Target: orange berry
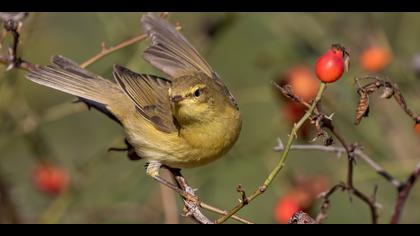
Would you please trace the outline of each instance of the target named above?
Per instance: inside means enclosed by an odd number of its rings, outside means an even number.
[[[372,47],[365,49],[362,53],[360,57],[360,60],[362,68],[367,71],[370,72],[374,73],[382,71],[390,62],[392,58],[391,52],[387,49],[385,47],[377,46],[372,46]]]
[[[282,105],[283,110],[282,114],[284,114],[286,120],[290,122],[290,123],[294,123],[300,120],[300,119],[305,113],[305,107],[302,105],[298,103],[294,102],[287,102],[283,107]]]
[[[319,86],[319,81],[317,81],[309,68],[305,66],[294,66],[288,73],[288,81],[295,95],[301,98],[305,101],[309,102],[314,99],[317,93]]]

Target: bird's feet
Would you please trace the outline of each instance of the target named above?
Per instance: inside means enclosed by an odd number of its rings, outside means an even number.
[[[195,196],[194,191],[191,187],[191,189],[182,189],[179,187],[171,183],[171,182],[160,177],[159,172],[162,165],[160,162],[156,161],[151,161],[147,163],[146,164],[146,171],[147,175],[148,175],[160,183],[170,188],[179,194],[185,199],[189,200],[190,201],[198,201],[197,197]]]

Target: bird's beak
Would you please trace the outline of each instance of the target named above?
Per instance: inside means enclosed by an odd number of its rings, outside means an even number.
[[[171,99],[172,102],[177,103],[183,100],[185,98],[183,96],[179,95],[174,95],[176,96],[172,96]]]

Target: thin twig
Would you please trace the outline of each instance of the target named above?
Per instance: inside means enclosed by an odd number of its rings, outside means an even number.
[[[343,183],[339,183],[339,184],[334,185],[331,189],[323,193],[321,193],[321,197],[323,198],[323,201],[321,205],[321,209],[319,213],[316,218],[316,222],[320,224],[321,223],[326,219],[328,211],[330,207],[330,196],[335,192],[340,189],[343,191],[345,189],[345,185]]]
[[[394,187],[399,188],[402,186],[401,182],[399,181],[388,172],[381,166],[361,150],[357,147],[354,151],[355,156],[359,158],[365,162],[381,176],[391,183]],[[340,155],[347,152],[344,148],[335,146],[312,145],[292,145],[291,148],[293,150],[316,150],[320,151],[336,153],[338,155]],[[280,151],[284,150],[284,148],[281,142],[281,140],[279,140],[279,144],[273,149],[276,151]]]
[[[141,41],[147,38],[147,34],[142,34],[132,38],[119,43],[113,46],[109,47],[107,47],[104,42],[101,45],[101,51],[85,61],[85,62],[81,63],[80,66],[81,68],[85,68],[89,66],[98,61],[104,57],[116,51],[136,43]],[[176,26],[176,30],[180,30],[183,28],[180,26]]]
[[[409,194],[417,179],[419,178],[420,174],[420,163],[419,163],[416,168],[410,175],[407,179],[403,184],[401,188],[399,188],[398,193],[398,197],[395,205],[393,214],[391,220],[390,224],[397,224],[399,221],[405,203]]]
[[[371,213],[372,222],[376,224],[378,219],[377,204],[375,199],[369,197],[356,188],[353,183],[353,168],[355,152],[357,145],[348,145],[342,135],[337,131],[333,125],[331,117],[324,114],[321,110],[320,106],[316,106],[314,113],[315,115],[312,120],[319,132],[321,134],[325,136],[326,131],[323,129],[328,129],[336,138],[340,142],[344,149],[348,157],[348,164],[347,177],[346,184],[343,185],[346,191],[353,194],[368,205]],[[306,107],[309,105],[305,103],[298,97],[288,88],[277,85],[281,93],[288,98],[300,103]],[[327,141],[331,138],[327,136]]]
[[[405,99],[397,85],[381,78],[377,76],[365,76],[361,77],[357,77],[355,80],[358,87],[359,87],[357,91],[360,97],[359,104],[356,111],[356,116],[355,123],[359,124],[362,118],[367,116],[369,109],[369,96],[380,89],[384,90],[383,91],[381,97],[387,99],[394,97],[394,99],[404,112],[416,123],[420,123],[420,116],[415,113],[412,109],[410,109],[405,101]],[[358,82],[362,80],[367,80],[371,82],[363,86]]]
[[[169,169],[173,175],[179,187],[188,192],[192,192],[194,195],[194,193],[193,189],[189,186],[185,179],[182,175],[179,169],[177,169],[169,168],[165,166],[165,167]],[[229,213],[228,212],[215,207],[198,200],[195,204],[202,208],[218,214],[221,215],[226,215]],[[234,215],[231,218],[239,222],[246,224],[254,224],[254,223],[248,220],[238,216]],[[210,222],[206,221],[207,224],[212,223],[214,223],[210,221]],[[203,217],[202,216],[198,216],[199,220]],[[192,205],[188,205],[185,207],[189,207]],[[190,216],[194,217],[196,216],[192,215]]]
[[[377,224],[378,222],[378,216],[379,218],[376,200],[369,197],[365,194],[356,188],[353,183],[353,175],[354,155],[355,145],[348,145],[347,143],[341,135],[331,124],[329,127],[327,127],[342,145],[345,149],[348,157],[348,163],[347,182],[345,187],[348,192],[352,193],[361,200],[367,204],[370,210],[371,214],[371,219],[373,224]]]

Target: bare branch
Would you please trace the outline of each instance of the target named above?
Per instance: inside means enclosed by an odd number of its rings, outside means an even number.
[[[339,183],[331,188],[331,189],[325,192],[320,195],[323,199],[323,201],[321,205],[321,209],[316,218],[316,222],[320,224],[321,223],[326,219],[328,211],[330,207],[330,201],[329,197],[339,189],[343,191],[345,189],[345,185],[343,183]]]
[[[372,223],[376,224],[378,220],[377,204],[375,199],[370,198],[355,187],[353,183],[353,168],[356,144],[349,145],[344,138],[335,128],[332,121],[332,117],[325,115],[322,111],[319,105],[314,108],[314,117],[312,118],[312,122],[316,127],[319,134],[324,134],[327,132],[323,129],[328,129],[341,144],[346,152],[348,159],[348,164],[347,177],[346,184],[342,185],[347,192],[352,193],[357,197],[368,205],[371,212]],[[295,95],[294,95],[292,91],[288,89],[278,85],[277,87],[286,97],[295,101],[299,102],[305,106],[308,106],[304,102]],[[331,144],[332,142],[331,138],[326,135],[322,135],[327,138],[328,142],[324,142],[327,144]]]
[[[398,197],[395,205],[393,214],[391,220],[390,224],[397,224],[399,221],[405,203],[409,194],[417,179],[419,178],[420,174],[420,163],[419,163],[416,168],[410,175],[400,188],[398,190]]]
[[[354,151],[355,157],[359,158],[365,162],[374,170],[381,176],[391,183],[394,187],[398,188],[402,185],[401,182],[396,179],[380,165],[372,159],[359,148],[356,148]],[[291,149],[294,150],[315,150],[327,152],[331,152],[337,154],[338,156],[344,154],[342,153],[347,153],[345,149],[341,147],[332,146],[314,145],[292,145]],[[284,147],[282,147],[282,144],[279,144],[278,146],[273,149],[276,151],[283,151]],[[280,142],[281,143],[281,139]]]
[[[410,109],[405,101],[404,97],[396,84],[376,76],[363,76],[355,79],[356,83],[359,87],[357,91],[360,96],[359,104],[356,111],[355,125],[359,124],[362,118],[366,116],[369,109],[369,96],[380,89],[384,90],[383,91],[381,97],[387,99],[393,97],[397,103],[410,118],[416,123],[420,122],[420,117]],[[366,80],[371,82],[363,86],[359,85],[361,80]]]
[[[104,42],[101,45],[101,51],[92,57],[88,59],[84,62],[80,64],[81,68],[85,68],[89,66],[98,61],[104,57],[114,52],[126,47],[134,44],[143,40],[147,38],[147,34],[142,34],[132,38],[119,43],[113,46],[109,47],[106,46]],[[180,26],[176,26],[177,31],[182,29],[182,27]],[[162,15],[160,16],[166,17],[166,15]]]
[[[198,206],[202,208],[213,212],[222,215],[227,215],[229,212],[224,211],[200,201],[193,202],[189,200],[184,198],[184,202],[187,214],[187,216],[191,216],[195,220],[200,223],[205,224],[211,224],[215,223],[211,221],[198,209]],[[175,169],[171,168],[165,166],[165,168],[169,169],[173,175],[179,187],[184,190],[188,193],[195,196],[194,190],[190,187],[185,179],[182,175],[179,169]],[[233,214],[232,219],[245,224],[253,224],[253,223],[245,219]]]

